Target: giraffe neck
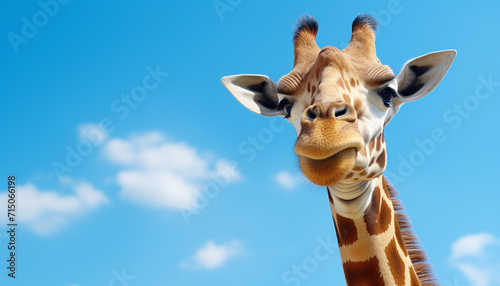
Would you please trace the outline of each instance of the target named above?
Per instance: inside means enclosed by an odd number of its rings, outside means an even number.
[[[330,205],[334,221],[346,281],[348,286],[353,285],[409,285],[414,286],[421,285],[401,234],[399,225],[389,191],[382,175],[372,180],[359,182],[348,185],[337,185],[329,188]]]

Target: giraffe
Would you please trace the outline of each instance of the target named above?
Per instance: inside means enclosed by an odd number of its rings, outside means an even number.
[[[387,161],[384,128],[405,102],[414,101],[428,94],[439,84],[454,60],[457,51],[449,50],[430,53],[410,60],[403,67],[399,74],[395,75],[390,67],[381,64],[376,54],[375,43],[375,32],[377,23],[373,17],[362,14],[353,20],[351,40],[344,50],[329,45],[321,49],[316,45],[317,21],[309,15],[299,17],[293,39],[294,49],[294,61],[292,70],[275,83],[266,76],[246,74],[222,77],[222,83],[244,107],[258,114],[266,116],[282,116],[294,126],[297,132],[297,138],[294,147],[302,173],[314,184],[326,187],[338,242],[340,255],[347,285],[437,285],[425,255],[412,231],[411,226],[394,189],[383,175]]]

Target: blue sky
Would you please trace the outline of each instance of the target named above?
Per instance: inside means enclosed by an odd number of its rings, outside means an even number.
[[[500,33],[499,2],[489,0],[479,4],[463,1],[363,1],[341,5],[323,1],[182,1],[106,1],[44,1],[0,2],[1,95],[3,104],[0,119],[0,173],[6,186],[8,175],[15,175],[18,186],[16,279],[8,278],[5,261],[0,265],[0,284],[17,285],[345,285],[337,247],[330,247],[335,235],[325,189],[311,185],[300,173],[293,149],[296,131],[281,118],[262,118],[241,107],[219,82],[222,76],[243,73],[268,74],[273,81],[290,71],[293,62],[292,27],[299,15],[307,12],[319,21],[318,45],[344,47],[349,40],[351,22],[360,12],[374,15],[380,22],[377,38],[377,56],[397,73],[405,61],[422,54],[443,49],[456,49],[459,55],[441,84],[429,95],[419,101],[406,104],[385,131],[388,148],[388,174],[398,190],[442,285],[500,285],[500,207],[500,191],[496,181],[500,170],[500,152],[496,145],[500,138],[500,68]],[[0,261],[8,259],[6,228],[5,189],[1,190]],[[303,277],[291,274],[295,266],[302,267]],[[432,135],[442,133],[438,141]]]

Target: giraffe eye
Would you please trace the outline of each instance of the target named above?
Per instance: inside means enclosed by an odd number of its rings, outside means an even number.
[[[384,103],[387,107],[391,107],[392,105],[393,98],[396,97],[396,92],[393,88],[389,87],[386,87],[379,92],[379,95],[382,99]]]
[[[281,108],[285,111],[286,115],[285,118],[289,118],[291,114],[291,110],[293,106],[293,102],[287,99],[284,99],[280,102],[279,107]]]

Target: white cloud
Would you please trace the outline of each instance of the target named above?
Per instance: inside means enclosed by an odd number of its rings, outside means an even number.
[[[469,256],[483,256],[485,247],[494,242],[495,239],[494,236],[488,233],[480,233],[478,234],[474,234],[463,236],[453,243],[452,248],[452,258],[456,259]]]
[[[450,261],[453,267],[457,268],[467,279],[474,286],[481,286],[500,285],[500,240],[491,234],[487,233],[481,233],[477,234],[472,234],[464,236],[456,240],[452,245],[451,250]]]
[[[224,177],[228,182],[235,181],[242,179],[241,175],[237,170],[233,163],[224,159],[221,159],[216,162],[215,166],[215,170],[210,173],[212,174],[210,174],[212,178],[222,178]]]
[[[458,263],[457,267],[467,279],[471,282],[473,286],[489,286],[490,284],[490,277],[492,276],[489,269],[486,269],[478,267],[469,263]]]
[[[243,253],[243,248],[241,243],[237,240],[233,240],[229,243],[223,245],[219,245],[215,244],[212,240],[210,240],[200,249],[186,262],[181,263],[182,266],[207,269],[214,269],[218,268],[222,266],[230,259]]]
[[[87,124],[82,124],[77,127],[78,133],[78,138],[81,140],[87,140],[91,142],[95,145],[98,145],[104,141],[108,138],[108,134],[97,124],[91,123],[85,123]]]
[[[275,179],[276,182],[285,189],[287,190],[291,190],[296,187],[299,183],[299,179],[296,177],[292,176],[289,172],[285,171],[280,171],[280,172],[276,174]]]
[[[206,184],[214,183],[220,188],[225,188],[229,183],[239,180],[241,176],[235,165],[223,159],[216,161],[200,156],[195,148],[181,142],[169,142],[159,132],[150,132],[141,135],[131,136],[128,140],[114,138],[109,140],[104,148],[104,155],[113,163],[123,168],[116,176],[116,181],[121,188],[120,194],[123,198],[152,207],[160,207],[183,210],[191,210],[197,208],[197,201]]]
[[[64,196],[55,191],[43,191],[31,183],[18,186],[16,191],[17,195],[17,212],[16,221],[24,225],[37,234],[46,236],[56,232],[69,223],[70,220],[77,217],[85,214],[92,210],[97,208],[103,204],[108,203],[108,198],[100,191],[94,188],[91,184],[84,182],[76,182],[68,181],[64,184],[69,184],[75,194]],[[2,201],[5,201],[7,193],[1,193]],[[0,212],[6,213],[5,209]]]
[[[190,209],[196,207],[195,202],[198,196],[198,186],[168,171],[162,170],[136,170],[132,171],[120,171],[117,176],[117,181],[121,188],[121,196],[132,201],[155,207],[180,208]]]

